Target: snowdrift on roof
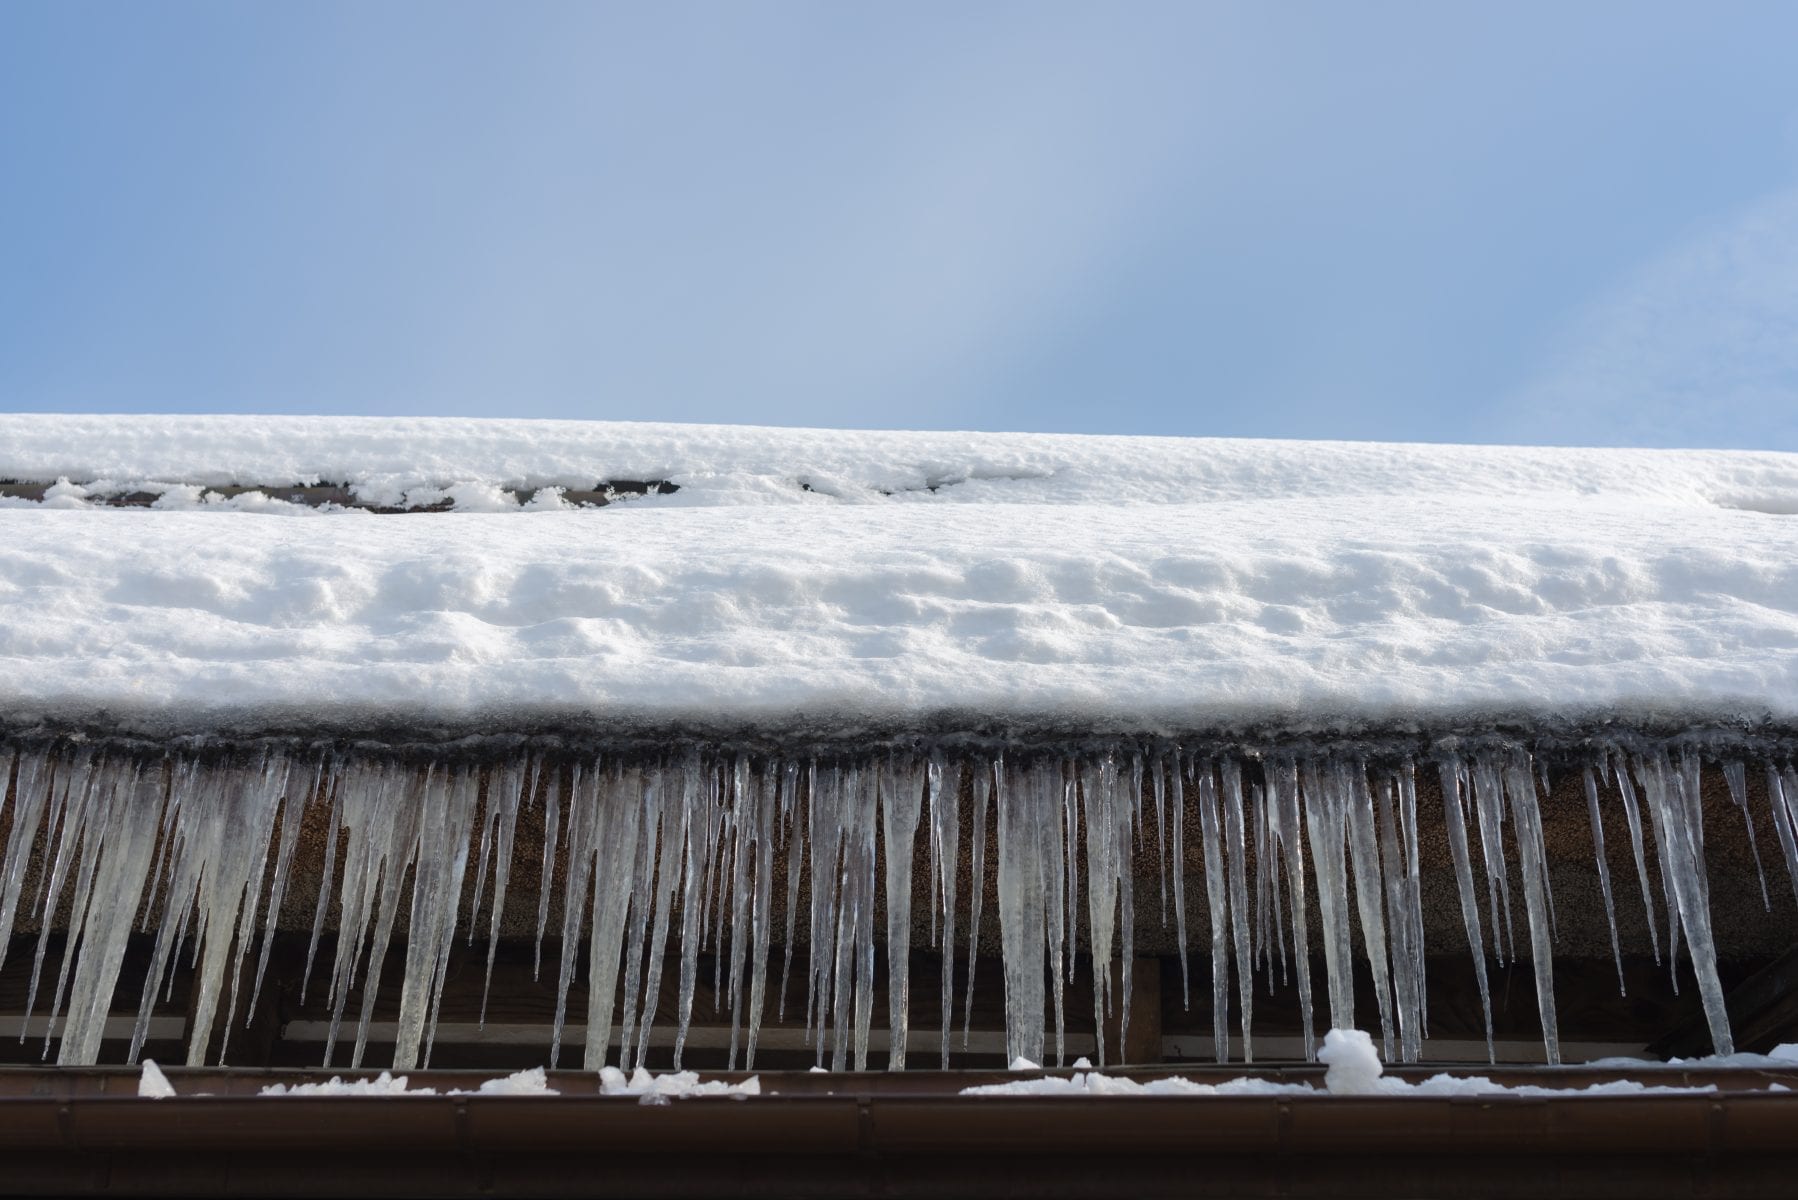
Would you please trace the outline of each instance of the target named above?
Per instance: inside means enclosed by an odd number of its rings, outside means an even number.
[[[0,416],[0,480],[69,480],[58,504],[15,502],[0,511],[0,695],[10,721],[104,719],[129,725],[354,727],[373,718],[484,728],[560,720],[697,726],[1028,724],[1098,731],[1453,723],[1473,719],[1785,722],[1798,715],[1798,456],[1767,453],[1614,451],[1010,435],[871,433],[561,422]],[[291,506],[209,503],[205,486],[326,481],[398,498],[413,490],[460,488],[494,511],[285,520]],[[527,509],[498,488],[589,487],[615,479],[668,479],[679,492],[573,512],[544,497]],[[102,481],[170,485],[159,509],[108,509],[83,501],[80,487]]]

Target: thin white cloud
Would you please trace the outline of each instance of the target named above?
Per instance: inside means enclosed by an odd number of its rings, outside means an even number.
[[[1771,195],[1693,237],[1642,267],[1570,326],[1557,362],[1506,406],[1504,435],[1530,441],[1798,449],[1798,189],[1797,185]]]

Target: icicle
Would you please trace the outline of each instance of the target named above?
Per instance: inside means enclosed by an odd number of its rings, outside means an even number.
[[[1003,770],[1002,758],[993,763],[977,762],[973,770],[972,795],[974,802],[971,851],[971,892],[967,976],[965,988],[963,1043],[965,1049],[970,1031],[985,884],[985,867],[989,800],[996,770]]]
[[[930,816],[927,827],[928,880],[931,947],[940,950],[942,894],[942,854],[941,833],[936,816],[934,799],[932,798]],[[926,757],[924,770],[926,795],[934,798],[940,789],[943,770],[943,757],[940,749],[932,749]]]
[[[1593,769],[1589,764],[1583,770],[1583,784],[1588,806],[1589,823],[1592,833],[1595,860],[1619,985],[1619,995],[1627,995],[1611,883],[1608,870],[1602,819],[1599,805],[1597,785]]]
[[[91,1065],[97,1062],[112,997],[137,908],[152,861],[165,795],[165,782],[161,763],[142,768],[132,765],[122,767],[112,792],[105,830],[90,854],[106,884],[70,929],[71,954],[77,937],[82,945],[70,989],[70,1001],[57,1058],[58,1065]]]
[[[310,771],[302,771],[303,785],[286,789],[280,811],[281,843],[277,851],[275,873],[272,879],[256,973],[252,988],[249,1007],[254,1012],[268,963],[303,822],[303,814],[316,796],[323,768],[323,761],[314,762]],[[291,779],[291,771],[284,773]]]
[[[1385,911],[1389,938],[1393,996],[1399,1034],[1401,1060],[1412,1064],[1421,1058],[1422,1024],[1421,982],[1417,973],[1419,958],[1411,943],[1416,929],[1410,917],[1410,894],[1397,793],[1397,775],[1383,779],[1368,792],[1374,811],[1374,823],[1385,893]]]
[[[1063,886],[1074,887],[1075,835],[1075,793],[1074,772],[1051,769],[1030,777],[1033,786],[1047,789],[1032,802],[1035,811],[1041,814],[1039,856],[1043,869],[1044,895],[1044,926],[1056,1032],[1056,1065],[1065,1062],[1065,1010],[1064,943],[1071,948],[1077,919],[1072,890],[1064,895]],[[1065,872],[1057,865],[1065,863]]]
[[[53,993],[49,1027],[53,1030],[63,1009],[70,972],[78,962],[77,948],[83,945],[82,929],[88,910],[96,871],[109,845],[117,846],[115,832],[120,821],[121,795],[127,795],[139,787],[146,768],[129,761],[102,761],[96,764],[91,813],[96,818],[91,827],[82,829],[82,856],[77,866],[71,910],[73,917]],[[109,879],[103,889],[102,906],[111,904],[116,894]],[[64,1029],[63,1053],[67,1053],[71,1037],[79,1043],[80,1033]],[[78,1009],[86,997],[78,986],[74,1002]],[[155,766],[155,779],[161,783],[162,766]],[[79,1063],[82,1059],[74,1056],[58,1062]],[[52,1036],[47,1030],[45,1042],[46,1056]]]
[[[1716,1054],[1726,1056],[1734,1052],[1721,983],[1717,973],[1702,846],[1701,811],[1698,802],[1697,760],[1693,757],[1684,771],[1674,772],[1663,750],[1652,757],[1639,757],[1634,765],[1653,819],[1660,854],[1671,880],[1680,923],[1684,930]]]
[[[1511,915],[1511,905],[1502,836],[1504,805],[1502,779],[1498,768],[1489,755],[1481,755],[1471,765],[1469,793],[1472,797],[1486,874],[1495,954],[1501,962],[1515,961],[1516,955]]]
[[[398,766],[392,773],[401,777],[375,794],[376,802],[364,811],[364,824],[347,821],[353,838],[360,832],[374,841],[372,877],[379,877],[374,922],[362,991],[362,1003],[350,1067],[359,1068],[366,1051],[368,1033],[407,868],[415,863],[424,806],[437,768],[433,764],[421,772]],[[346,994],[338,1000],[340,1007],[354,978],[353,960],[350,980],[346,980]]]
[[[734,835],[728,896],[730,917],[729,964],[729,1005],[731,1029],[726,1067],[735,1070],[742,1013],[743,972],[753,931],[749,928],[754,897],[755,878],[752,874],[752,858],[758,833],[761,802],[759,776],[751,773],[747,754],[738,753],[732,777],[732,813],[730,827]],[[718,957],[724,959],[723,947],[720,943]]]
[[[687,830],[697,793],[699,764],[696,755],[689,755],[661,772],[662,780],[658,788],[659,835],[654,918],[641,994],[641,1009],[636,1023],[638,1040],[634,1062],[639,1065],[646,1062],[651,1029],[659,1008],[667,940],[677,893],[681,886],[681,860],[687,844]]]
[[[816,1065],[823,1066],[828,1012],[833,1006],[834,959],[841,878],[840,870],[843,804],[842,769],[834,763],[820,769],[813,767],[809,790],[810,911],[809,962],[807,993],[807,1032],[816,1047]]]
[[[1063,763],[1057,776],[1061,782],[1054,795],[1044,794],[1039,803],[1050,806],[1045,812],[1045,819],[1054,819],[1058,814],[1062,833],[1061,852],[1044,859],[1045,889],[1053,883],[1060,889],[1060,904],[1065,915],[1064,928],[1066,943],[1063,962],[1071,975],[1078,951],[1078,917],[1080,910],[1080,863],[1082,790],[1078,763],[1069,759]]]
[[[1156,761],[1148,764],[1157,820],[1157,873],[1159,877],[1162,927],[1166,927],[1168,915],[1168,839],[1166,801],[1166,783],[1165,772]]]
[[[1656,927],[1655,910],[1646,865],[1643,834],[1639,810],[1633,786],[1628,776],[1627,766],[1619,761],[1614,767],[1613,772],[1624,808],[1651,944],[1655,963],[1661,963],[1659,939]],[[1669,957],[1676,956],[1676,947],[1669,947]]]
[[[470,910],[471,917],[467,939],[468,946],[472,947],[477,935],[478,918],[491,862],[499,809],[490,794],[482,807],[480,840],[475,877],[475,890]],[[489,788],[497,784],[499,780],[495,779],[489,784]],[[512,764],[507,770],[517,770],[516,764]]]
[[[1742,815],[1752,857],[1756,867],[1758,882],[1763,901],[1764,911],[1772,911],[1762,859],[1759,852],[1754,822],[1750,813],[1747,799],[1745,767],[1741,761],[1730,761],[1722,764],[1722,770],[1731,799]]]
[[[484,1028],[493,971],[507,894],[518,816],[524,783],[521,764],[511,764],[490,778],[487,796],[488,826],[493,836],[495,849],[493,894],[491,905],[481,1004],[479,1012],[479,1027]],[[471,940],[473,936],[473,917],[478,915],[479,895],[471,912]]]
[[[329,786],[331,805],[326,825],[321,882],[315,905],[315,912],[301,984],[300,999],[303,1004],[330,901],[340,843],[343,783],[340,776],[332,778]],[[348,916],[344,913],[342,920],[347,922]]]
[[[1772,819],[1788,869],[1788,876],[1793,888],[1794,897],[1798,899],[1798,839],[1795,839],[1792,806],[1798,798],[1786,795],[1780,773],[1770,764],[1766,769],[1768,793]]]
[[[255,827],[249,838],[252,864],[237,899],[235,935],[229,965],[229,990],[224,1023],[227,1031],[235,1020],[240,989],[244,976],[244,965],[253,942],[262,881],[267,873],[269,852],[273,846],[273,831],[292,765],[283,755],[276,754],[272,763],[265,757],[257,773],[260,785],[248,807],[255,816]],[[222,1046],[218,1065],[226,1065]]]
[[[856,996],[857,958],[861,903],[858,824],[863,808],[862,799],[864,793],[872,797],[874,788],[864,785],[863,770],[853,765],[843,769],[840,776],[839,809],[835,815],[841,829],[841,861],[837,884],[836,927],[834,933],[834,952],[830,964],[830,1008],[828,1029],[831,1035],[832,1070],[841,1071],[849,1068]]]
[[[653,985],[647,984],[645,958],[652,915],[656,909],[662,886],[658,870],[661,841],[658,836],[667,794],[666,772],[660,763],[644,768],[635,855],[635,887],[630,898],[622,1009],[620,1016],[619,1069],[631,1070],[639,1012],[644,1008],[643,997],[647,990],[653,995]],[[643,1020],[653,1017],[653,998]]]
[[[852,956],[845,963],[853,969],[853,1024],[849,1029],[855,1071],[866,1071],[873,999],[877,807],[877,781],[874,771],[851,771],[855,780],[850,807],[851,830],[845,840],[845,878],[850,901],[848,909],[851,921],[846,933]],[[842,1048],[843,1022],[839,1019],[838,1048]]]
[[[1114,803],[1115,766],[1108,757],[1099,762],[1081,764],[1080,782],[1087,868],[1086,883],[1090,943],[1093,966],[1093,996],[1095,1029],[1102,1032],[1097,1045],[1097,1064],[1102,1068],[1107,1065],[1103,1032],[1108,1008],[1110,969],[1117,916],[1118,847]]]
[[[1044,865],[1040,860],[1039,823],[1052,817],[1037,808],[1048,784],[1040,777],[1054,765],[1037,762],[1022,770],[1007,762],[1000,773],[997,797],[998,819],[998,888],[1005,982],[1007,1059],[1044,1062]]]
[[[1217,1062],[1228,1062],[1229,1018],[1229,980],[1228,903],[1217,795],[1213,763],[1202,760],[1196,767],[1197,797],[1201,821],[1207,899],[1210,913],[1214,1049]]]
[[[1349,887],[1346,854],[1346,814],[1343,799],[1338,788],[1326,785],[1323,764],[1307,760],[1302,769],[1305,824],[1317,885],[1332,1028],[1355,1029],[1352,962],[1348,915]]]
[[[745,1069],[753,1070],[760,1029],[765,1009],[765,996],[771,929],[775,832],[783,782],[789,787],[795,775],[787,766],[769,762],[756,788],[755,832],[754,895],[751,911],[752,928],[751,975]]]
[[[578,955],[579,933],[585,921],[588,892],[598,848],[596,835],[599,821],[598,766],[576,762],[569,767],[569,791],[563,854],[563,913],[559,945],[556,996],[548,1064],[553,1069],[558,1067],[568,991],[571,985]],[[416,1063],[396,1052],[395,1069],[411,1069]],[[407,978],[409,983],[414,973],[409,952]],[[402,1037],[410,1036],[410,1030],[402,1018]],[[421,875],[424,860],[421,854]]]
[[[89,808],[93,807],[95,794],[102,791],[100,771],[90,751],[83,747],[57,768],[46,835],[47,842],[52,831],[56,832],[56,850],[49,870],[41,873],[39,894],[33,909],[42,915],[19,1040],[25,1041],[25,1027],[34,1008],[53,917],[59,907],[73,857],[87,829]],[[72,937],[65,945],[64,962],[75,949]],[[70,910],[78,915],[86,905],[80,897]],[[50,1038],[45,1039],[46,1055]]]
[[[635,768],[615,769],[600,790],[594,836],[597,858],[592,885],[593,918],[590,932],[588,1008],[583,1068],[595,1072],[605,1066],[610,1041],[627,912],[646,881],[637,877],[640,844],[639,826],[645,807],[642,771]]]
[[[1533,965],[1546,1059],[1551,1066],[1561,1062],[1553,992],[1553,943],[1548,910],[1548,881],[1535,785],[1526,755],[1514,753],[1504,767],[1504,790],[1510,802],[1524,884],[1526,912],[1528,918]],[[1489,769],[1497,774],[1496,762]]]
[[[328,1067],[338,1035],[355,964],[367,932],[375,886],[379,879],[381,865],[374,857],[374,840],[367,832],[369,792],[391,786],[386,772],[371,764],[351,763],[339,788],[341,803],[337,826],[344,833],[344,862],[341,874],[339,903],[340,915],[333,958],[329,994],[332,1014],[322,1063]],[[325,897],[320,898],[320,919]]]
[[[435,798],[436,810],[423,814],[413,887],[410,926],[393,1069],[406,1070],[417,1060],[422,1015],[423,1065],[429,1066],[440,1001],[455,937],[457,916],[479,796],[479,773],[467,767],[453,773]],[[563,961],[572,961],[571,939],[564,938]],[[581,906],[578,894],[566,900],[578,911]]]
[[[1267,806],[1272,834],[1281,851],[1285,865],[1293,932],[1293,958],[1299,993],[1306,1060],[1315,1060],[1316,1046],[1309,948],[1308,919],[1304,873],[1304,849],[1302,841],[1296,764],[1288,758],[1271,764],[1267,771]]]
[[[1132,771],[1132,778],[1137,791],[1135,795],[1117,798],[1113,806],[1113,817],[1116,824],[1114,862],[1119,909],[1117,941],[1119,946],[1121,992],[1117,1004],[1119,1035],[1119,1062],[1128,1062],[1124,1048],[1128,1043],[1129,1025],[1134,982],[1133,975],[1135,963],[1134,944],[1135,911],[1134,900],[1134,855],[1131,848],[1141,845],[1136,833],[1140,825],[1140,772]]]
[[[889,755],[881,779],[881,817],[884,864],[889,997],[889,1070],[902,1070],[905,1066],[909,1003],[909,950],[911,942],[912,872],[924,782],[914,764]],[[858,1051],[858,1059],[865,1057],[865,1051]]]
[[[1474,884],[1467,835],[1467,822],[1461,797],[1467,785],[1467,774],[1459,758],[1451,754],[1438,765],[1444,804],[1444,815],[1464,922],[1481,1002],[1489,1062],[1496,1062],[1492,1012],[1478,899]]]
[[[1184,783],[1185,763],[1184,756],[1177,751],[1163,760],[1163,775],[1171,776],[1172,786],[1171,804],[1173,812],[1173,847],[1174,893],[1176,920],[1176,943],[1180,961],[1183,1008],[1190,1008],[1190,970],[1186,922],[1186,892],[1184,884],[1185,851],[1184,846]]]
[[[806,840],[801,831],[800,808],[798,800],[798,763],[787,763],[784,770],[782,795],[783,817],[786,822],[787,856],[785,939],[783,949],[783,965],[778,1013],[784,1021],[789,979],[794,950],[802,856]]]
[[[941,1034],[940,1069],[947,1070],[950,1062],[950,1039],[953,1022],[954,969],[960,839],[960,768],[949,768],[939,753],[933,753],[930,762],[929,777],[933,855],[940,880],[938,890],[942,904],[940,1019]],[[970,945],[976,939],[970,930]]]
[[[702,890],[700,947],[713,947],[713,1015],[722,1012],[724,968],[726,960],[723,925],[728,902],[726,894],[735,871],[734,861],[737,797],[734,789],[738,771],[721,756],[715,763],[710,793],[714,800],[709,821],[710,829]]]
[[[559,767],[550,772],[545,792],[544,813],[545,842],[541,872],[539,879],[539,905],[533,959],[533,980],[539,979],[541,971],[542,943],[547,926],[554,869],[557,861],[557,850],[560,827],[559,813],[561,784]]]
[[[1381,866],[1370,793],[1364,764],[1337,763],[1337,787],[1341,790],[1347,815],[1348,840],[1354,872],[1355,899],[1362,930],[1365,954],[1370,970],[1381,1022],[1384,1054],[1387,1061],[1394,1060],[1394,1019]]]
[[[1277,865],[1266,808],[1266,794],[1263,785],[1250,783],[1246,811],[1249,824],[1248,839],[1253,848],[1254,875],[1251,888],[1254,898],[1254,920],[1252,938],[1255,949],[1255,963],[1262,970],[1269,993],[1274,989],[1274,963],[1277,952],[1284,962],[1283,947],[1276,948],[1282,937],[1274,932],[1279,922],[1273,907],[1272,878]]]
[[[233,996],[239,974],[231,953],[235,944],[239,961],[250,941],[249,919],[239,923],[248,898],[253,919],[254,893],[261,881],[270,840],[288,776],[288,763],[283,759],[256,769],[216,768],[205,773],[191,795],[178,801],[172,835],[182,872],[169,893],[172,911],[183,912],[197,904],[201,962],[193,985],[199,993],[189,1024],[187,1066],[203,1066],[221,991],[229,968]],[[146,1023],[152,994],[147,993],[139,1015],[140,1023]]]
[[[681,1070],[683,1052],[689,1029],[697,984],[698,956],[701,942],[704,905],[702,896],[714,825],[716,780],[706,764],[694,753],[683,763],[681,793],[686,814],[685,828],[684,867],[681,884],[681,925],[677,1020],[673,1067]]]
[[[1245,858],[1246,842],[1243,808],[1241,766],[1236,760],[1226,760],[1222,765],[1224,830],[1227,841],[1231,923],[1237,972],[1239,1012],[1244,1063],[1252,1063],[1253,952],[1252,947]]]
[[[46,754],[39,751],[18,754],[10,826],[0,881],[0,964],[4,963],[9,950],[25,873],[50,797],[50,767]],[[10,766],[10,754],[7,769],[0,769],[0,799],[3,799]]]
[[[1676,995],[1679,987],[1678,959],[1681,924],[1674,873],[1675,849],[1669,845],[1666,834],[1652,821],[1653,813],[1652,808],[1650,830],[1654,833],[1653,841],[1658,869],[1662,885],[1662,897],[1667,920],[1668,955],[1667,960],[1671,985]],[[1620,768],[1618,774],[1625,788],[1629,788],[1628,769],[1626,765]]]
[[[1406,896],[1411,927],[1410,942],[1413,958],[1413,972],[1419,1040],[1428,1038],[1428,999],[1423,906],[1415,772],[1415,764],[1407,758],[1397,774],[1400,825],[1406,845]]]

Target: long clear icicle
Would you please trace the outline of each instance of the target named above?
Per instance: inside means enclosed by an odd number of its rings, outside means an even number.
[[[1228,887],[1224,868],[1222,839],[1214,763],[1201,761],[1195,765],[1195,793],[1199,809],[1206,891],[1210,917],[1214,1055],[1218,1062],[1227,1062],[1229,1055],[1229,994],[1230,962],[1228,912]]]
[[[1625,813],[1627,827],[1654,958],[1658,964],[1661,960],[1660,947],[1656,924],[1655,912],[1646,864],[1642,824],[1634,789],[1628,777],[1627,768],[1619,758],[1611,767]]]
[[[1009,764],[1001,776],[996,798],[998,813],[998,887],[1007,1015],[1006,1051],[1008,1060],[1024,1059],[1037,1064],[1044,1062],[1044,930],[1043,915],[1044,865],[1040,860],[1039,821],[1055,818],[1039,809],[1044,792],[1043,777],[1055,765],[1038,762],[1023,770]]]
[[[1335,786],[1340,790],[1347,817],[1348,838],[1354,877],[1356,906],[1362,928],[1363,942],[1380,1016],[1385,1057],[1388,1062],[1394,1059],[1394,1019],[1383,887],[1383,875],[1377,841],[1371,795],[1363,763],[1338,763]]]
[[[595,825],[596,862],[592,885],[593,916],[589,949],[590,972],[583,1067],[594,1072],[606,1065],[617,995],[621,948],[624,940],[626,916],[644,882],[636,874],[639,862],[639,823],[644,813],[642,771],[633,767],[614,770],[601,790],[599,818]]]
[[[909,1004],[909,958],[912,906],[912,866],[922,803],[922,779],[913,765],[894,756],[888,758],[882,777],[881,815],[884,862],[889,990],[889,1069],[896,1071],[905,1067]]]
[[[1467,821],[1461,800],[1467,789],[1467,775],[1458,757],[1450,755],[1439,764],[1439,775],[1444,803],[1444,815],[1465,928],[1480,998],[1489,1061],[1496,1061],[1492,1010],[1478,897],[1473,878],[1467,834]]]
[[[1231,924],[1236,966],[1243,1062],[1252,1064],[1253,957],[1246,871],[1246,844],[1241,763],[1226,759],[1221,768],[1224,826],[1226,841]]]
[[[1755,826],[1748,803],[1745,765],[1740,761],[1729,761],[1722,764],[1722,770],[1731,799],[1742,815],[1751,855],[1754,861],[1764,911],[1771,911],[1771,902],[1766,881],[1765,869],[1758,846]]]
[[[1593,768],[1588,764],[1583,770],[1582,783],[1588,806],[1588,816],[1593,842],[1596,868],[1599,878],[1613,956],[1618,978],[1620,996],[1627,993],[1611,883],[1608,866],[1597,784]]]
[[[1504,769],[1504,790],[1510,802],[1521,865],[1535,981],[1546,1059],[1551,1066],[1561,1061],[1553,987],[1553,938],[1550,926],[1547,867],[1544,854],[1536,785],[1527,757],[1520,752],[1511,756]]]
[[[1696,760],[1684,771],[1675,771],[1664,752],[1636,758],[1635,769],[1656,830],[1656,840],[1671,879],[1680,923],[1685,932],[1707,1022],[1717,1055],[1728,1055],[1734,1052],[1721,982],[1717,972],[1702,845],[1703,841]]]
[[[1297,768],[1291,760],[1281,760],[1270,764],[1267,775],[1267,799],[1269,820],[1275,843],[1279,845],[1286,870],[1289,904],[1292,915],[1294,962],[1299,994],[1306,1060],[1315,1060],[1316,1048],[1304,864],[1305,859],[1299,806]]]
[[[971,783],[973,806],[971,833],[971,888],[967,964],[964,1006],[963,1043],[965,1048],[970,1034],[986,876],[985,865],[988,834],[988,815],[995,771],[1003,769],[1002,760],[991,763],[976,763]]]
[[[942,908],[940,1012],[941,1041],[940,1050],[940,1069],[948,1069],[953,1018],[955,945],[960,841],[960,771],[933,754],[929,769],[932,857],[938,873],[938,892]],[[971,946],[976,938],[971,930],[969,941]]]

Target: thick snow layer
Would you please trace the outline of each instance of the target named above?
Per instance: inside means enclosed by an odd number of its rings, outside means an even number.
[[[584,423],[0,416],[0,478],[260,483],[351,480],[386,498],[413,488],[455,489],[510,511],[281,520],[282,504],[217,512],[188,487],[152,511],[86,507],[72,484],[56,507],[16,500],[0,513],[0,702],[8,715],[353,726],[371,715],[480,723],[580,717],[597,722],[916,724],[961,716],[1098,729],[1442,721],[1495,715],[1750,720],[1798,716],[1798,455],[1611,451],[953,434],[888,434]],[[681,492],[581,511],[522,510],[499,488],[657,478],[679,482]]]
[[[1656,512],[1603,499],[1565,504],[1384,497],[1378,503],[1299,501],[1159,507],[646,510],[509,517],[453,515],[305,521],[132,511],[0,511],[0,678],[13,711],[163,710],[197,722],[267,708],[350,718],[367,709],[459,717],[587,711],[605,717],[780,719],[795,713],[861,714],[886,721],[945,710],[1101,724],[1425,716],[1478,711],[1798,714],[1798,520],[1747,513]]]

